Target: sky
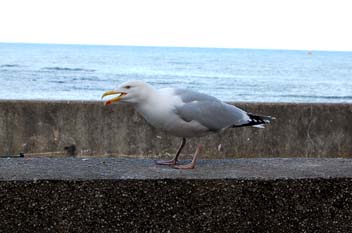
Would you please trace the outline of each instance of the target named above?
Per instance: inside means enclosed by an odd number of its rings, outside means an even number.
[[[306,50],[331,50],[352,51],[352,0],[245,0],[240,1],[232,0],[94,0],[0,0],[0,42],[56,43],[65,44],[139,45],[148,46],[216,47],[229,48],[293,49]]]

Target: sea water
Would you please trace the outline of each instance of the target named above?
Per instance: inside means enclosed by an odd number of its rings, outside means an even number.
[[[152,47],[132,46],[108,46],[33,44],[0,43],[0,99],[83,100],[99,100],[103,92],[114,88],[118,85],[128,80],[143,80],[159,88],[167,87],[188,88],[215,96],[226,101],[269,102],[352,102],[352,52],[297,51],[281,50],[235,49],[205,48]]]

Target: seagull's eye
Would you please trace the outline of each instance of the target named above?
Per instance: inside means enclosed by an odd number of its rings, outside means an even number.
[[[132,87],[128,85],[124,87],[127,89],[130,89]]]

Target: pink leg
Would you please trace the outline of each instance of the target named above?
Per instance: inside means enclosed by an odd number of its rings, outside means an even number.
[[[174,158],[170,160],[162,160],[156,161],[156,164],[161,165],[175,165],[177,162],[179,156],[186,142],[186,139],[184,138],[182,138],[182,141],[180,146]]]
[[[198,145],[196,151],[194,155],[191,163],[184,165],[174,165],[173,168],[180,169],[191,169],[195,168],[196,160],[197,162],[197,157],[199,153],[201,150],[202,146],[200,145]]]

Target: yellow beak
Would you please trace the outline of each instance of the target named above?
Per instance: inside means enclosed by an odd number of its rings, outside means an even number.
[[[103,94],[101,98],[104,98],[106,96],[116,94],[120,94],[120,95],[105,102],[104,105],[109,105],[113,103],[113,102],[117,102],[121,100],[123,96],[127,95],[127,93],[115,91],[113,90],[109,91],[108,91]]]

